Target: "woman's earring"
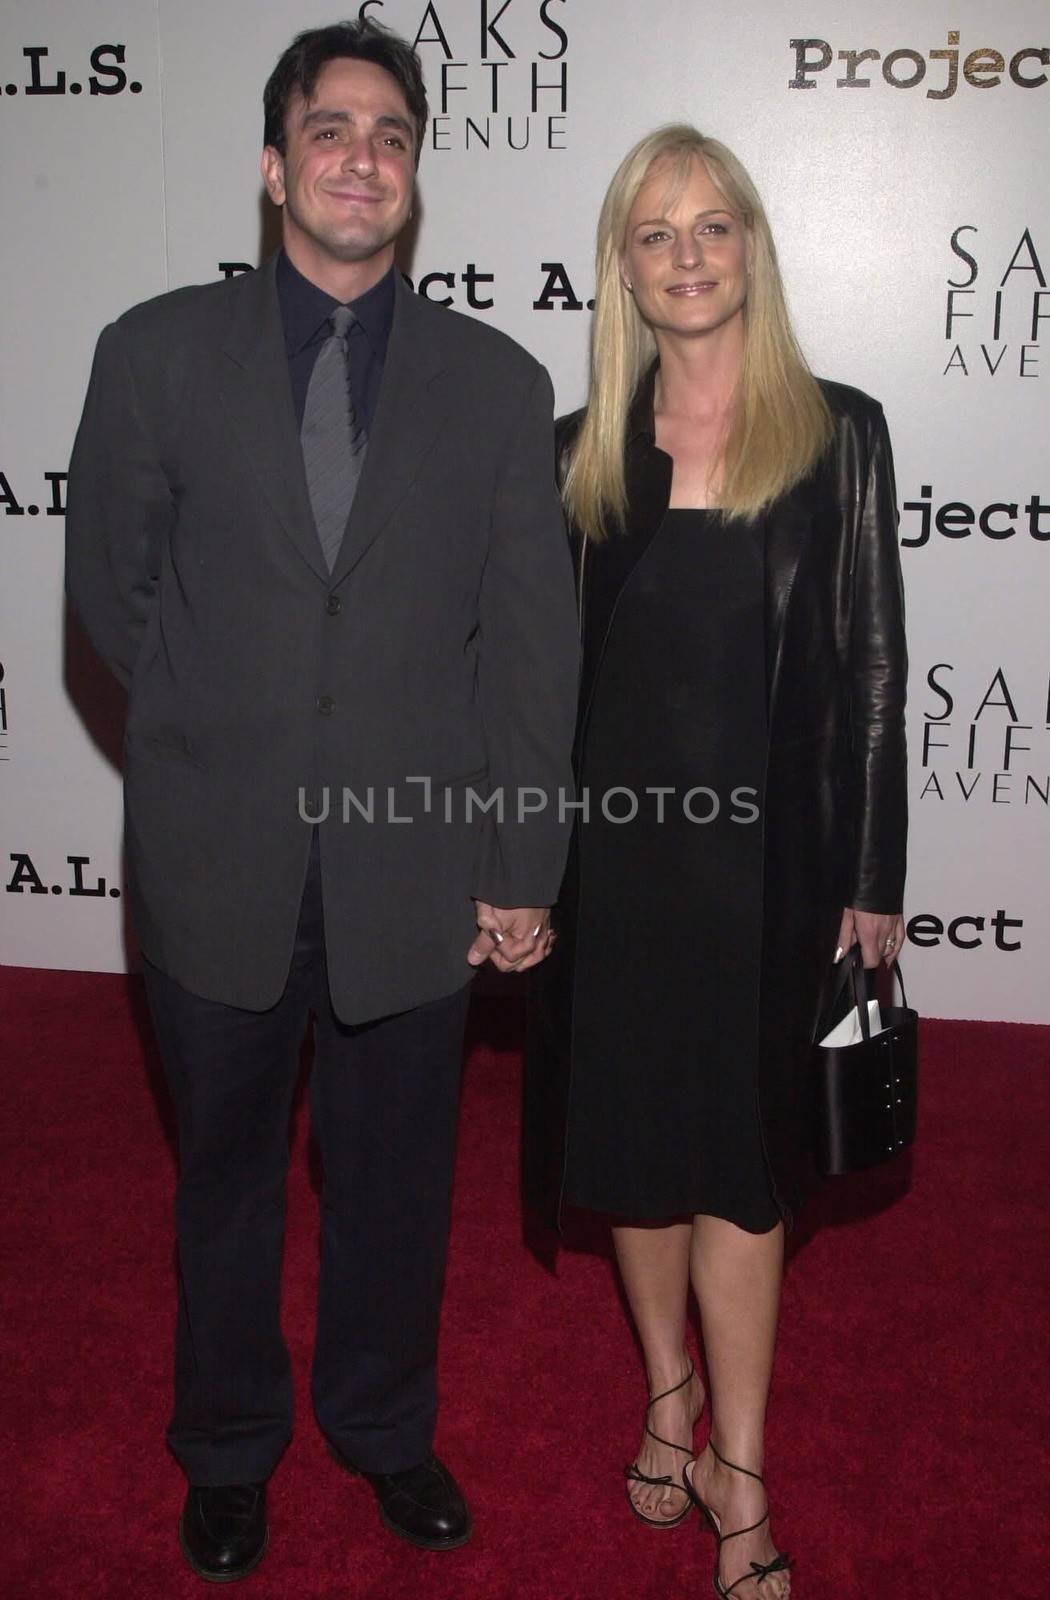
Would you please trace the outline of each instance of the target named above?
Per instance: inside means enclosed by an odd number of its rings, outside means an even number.
[[[627,280],[623,280],[623,286],[629,293],[633,293],[633,285],[629,282]]]

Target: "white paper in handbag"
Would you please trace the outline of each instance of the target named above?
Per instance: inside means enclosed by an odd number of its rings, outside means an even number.
[[[861,1042],[863,1038],[857,1008],[853,1007],[841,1021],[819,1042],[822,1046],[837,1047],[853,1045]],[[869,1025],[871,1036],[884,1031],[878,1000],[873,999],[868,1002]]]

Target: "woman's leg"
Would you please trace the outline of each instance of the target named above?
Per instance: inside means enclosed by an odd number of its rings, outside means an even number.
[[[691,1232],[690,1275],[699,1306],[712,1403],[711,1439],[722,1457],[761,1476],[764,1466],[764,1426],[776,1335],[783,1262],[783,1224],[764,1234],[753,1234],[721,1218],[701,1214],[694,1219]],[[720,1464],[708,1448],[690,1471],[698,1494],[715,1514],[723,1531],[727,1534],[757,1522],[767,1508],[763,1485]],[[722,1551],[720,1576],[726,1588],[749,1570],[750,1562],[769,1563],[776,1553],[767,1521],[752,1534],[728,1541]],[[791,1581],[784,1571],[761,1581],[742,1584],[733,1594],[741,1600],[786,1600]]]
[[[650,1395],[658,1395],[680,1384],[689,1372],[690,1361],[685,1346],[686,1305],[689,1285],[692,1226],[691,1222],[650,1225],[615,1225],[612,1231],[621,1276],[644,1353]],[[704,1391],[698,1375],[693,1380],[654,1406],[647,1420],[652,1431],[691,1450],[692,1431],[704,1403]],[[630,1482],[629,1492],[636,1509],[648,1518],[675,1518],[685,1506],[684,1492],[677,1488]],[[645,1433],[635,1461],[639,1471],[649,1476],[669,1476],[679,1485],[686,1455],[658,1444]]]

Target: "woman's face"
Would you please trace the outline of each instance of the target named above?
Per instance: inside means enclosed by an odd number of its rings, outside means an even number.
[[[623,281],[632,291],[640,313],[652,329],[702,337],[740,318],[747,296],[747,232],[741,219],[730,211],[699,157],[692,158],[687,179],[673,200],[672,167],[668,160],[656,160],[638,192],[629,217],[622,267]]]

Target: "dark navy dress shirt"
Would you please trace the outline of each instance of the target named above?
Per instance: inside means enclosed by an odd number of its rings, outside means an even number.
[[[318,350],[330,331],[327,321],[340,303],[301,274],[282,249],[276,267],[276,281],[297,426],[301,427],[307,391]],[[370,435],[374,419],[393,314],[394,266],[359,299],[348,303],[356,319],[347,343],[351,388],[357,413]]]

